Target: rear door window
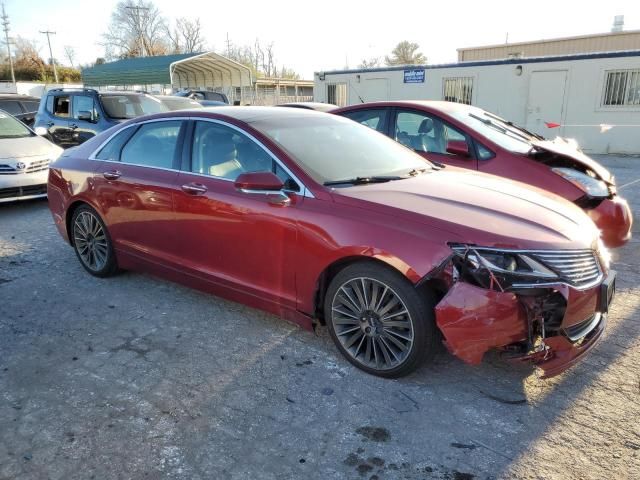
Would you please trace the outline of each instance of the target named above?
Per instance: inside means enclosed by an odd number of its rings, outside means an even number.
[[[95,158],[99,160],[120,161],[121,150],[126,143],[136,131],[136,127],[129,127],[118,133],[95,155]]]
[[[350,112],[342,113],[340,115],[367,126],[382,133],[386,133],[386,129],[389,110],[387,109],[364,109]]]
[[[122,150],[120,159],[123,163],[160,168],[169,169],[175,168],[176,160],[176,151],[180,131],[183,122],[179,120],[175,121],[162,121],[143,124],[126,144]]]

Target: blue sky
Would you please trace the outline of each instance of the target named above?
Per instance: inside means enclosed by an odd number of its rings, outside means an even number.
[[[224,49],[227,32],[235,44],[253,43],[257,37],[264,43],[274,41],[277,63],[292,68],[311,79],[314,71],[356,66],[362,59],[387,54],[398,41],[406,39],[420,44],[422,50],[432,64],[455,61],[457,47],[504,43],[507,31],[511,42],[609,31],[615,14],[625,14],[625,29],[640,29],[640,0],[597,2],[546,0],[524,2],[459,0],[455,2],[418,0],[400,0],[395,2],[330,0],[307,2],[283,0],[272,2],[246,0],[237,3],[187,0],[156,0],[156,4],[167,19],[199,16],[210,45],[220,52]],[[76,62],[87,63],[104,54],[104,49],[98,44],[109,23],[110,15],[117,1],[113,0],[4,0],[11,23],[12,34],[36,40],[42,56],[47,57],[46,37],[37,32],[48,29],[58,32],[52,39],[54,56],[64,62],[64,45],[74,46],[77,57]]]

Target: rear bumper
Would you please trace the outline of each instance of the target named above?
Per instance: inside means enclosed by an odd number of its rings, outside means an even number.
[[[470,364],[479,364],[485,352],[497,348],[509,353],[510,359],[531,362],[542,370],[542,377],[547,378],[561,373],[579,361],[598,342],[605,328],[608,306],[613,298],[615,273],[611,272],[603,283],[585,290],[578,290],[563,284],[553,285],[548,292],[560,293],[566,301],[566,306],[560,327],[551,332],[545,332],[543,316],[537,317],[536,309],[528,297],[511,292],[501,292],[480,288],[461,281],[454,284],[435,309],[437,325],[445,338],[445,344],[451,353]]]
[[[603,243],[610,248],[614,248],[622,246],[629,241],[631,237],[632,221],[632,214],[628,204],[625,200],[617,195],[610,199],[606,199],[599,204],[596,208],[586,210],[586,212],[602,232]]]

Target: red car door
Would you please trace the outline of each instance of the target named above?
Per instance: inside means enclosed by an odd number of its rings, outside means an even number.
[[[176,230],[180,232],[180,249],[181,263],[188,273],[228,289],[244,291],[266,301],[279,303],[294,308],[296,304],[294,250],[296,239],[296,211],[304,198],[294,192],[298,186],[262,146],[236,128],[216,121],[195,121],[187,169],[178,175],[175,198]],[[285,181],[292,201],[287,205],[273,204],[267,195],[256,193],[244,193],[235,188],[234,181],[241,172],[272,171]]]
[[[179,236],[173,227],[173,191],[178,176],[180,133],[186,122],[178,120],[150,122],[128,128],[117,134],[95,157],[101,162],[94,174],[95,191],[96,199],[117,251],[152,261],[169,261],[173,258],[177,240]]]
[[[470,139],[460,130],[454,127],[440,118],[424,111],[404,109],[400,108],[396,110],[392,131],[395,140],[412,149],[429,160],[468,169],[478,170],[478,163],[470,143]]]

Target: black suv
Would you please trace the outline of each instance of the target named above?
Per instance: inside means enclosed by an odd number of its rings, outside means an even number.
[[[143,115],[169,111],[167,107],[157,99],[145,93],[128,91],[117,92],[113,91],[105,92],[99,92],[93,89],[53,89],[48,91],[40,103],[40,107],[36,117],[34,126],[36,133],[45,136],[55,143],[65,148],[78,145],[99,133],[123,121]]]
[[[10,114],[21,121],[28,126],[32,127],[34,123],[34,119],[39,107],[40,99],[37,97],[27,95],[15,94],[0,94],[0,109]]]

